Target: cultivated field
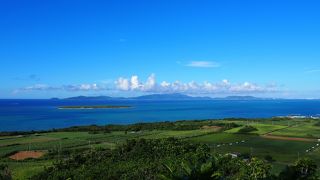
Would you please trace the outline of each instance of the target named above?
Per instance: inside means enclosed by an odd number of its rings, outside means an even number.
[[[129,139],[140,138],[150,139],[167,138],[173,137],[196,143],[201,143],[208,144],[212,152],[216,152],[222,154],[232,153],[241,156],[254,156],[263,159],[267,156],[272,156],[273,171],[275,174],[287,165],[295,162],[298,158],[305,157],[310,157],[320,164],[320,151],[318,139],[320,136],[320,126],[317,125],[318,120],[302,119],[265,119],[257,120],[231,119],[233,120],[197,121],[187,122],[181,121],[176,123],[180,127],[188,126],[189,129],[181,130],[166,129],[166,128],[151,130],[113,130],[109,132],[92,131],[52,132],[5,136],[0,136],[0,163],[8,164],[13,173],[14,179],[25,179],[43,170],[44,167],[49,167],[53,162],[62,158],[66,158],[74,152],[79,152],[86,151],[97,148],[112,149],[125,142]],[[238,131],[247,126],[257,129],[243,134]],[[229,127],[230,122],[236,127]],[[191,123],[194,128],[190,128]]]

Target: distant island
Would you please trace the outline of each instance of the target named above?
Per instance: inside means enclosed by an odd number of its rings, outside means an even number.
[[[116,100],[120,99],[124,99],[122,98],[115,97],[103,96],[78,96],[74,97],[71,97],[63,99],[61,100],[109,100],[118,99]]]
[[[270,98],[262,98],[250,96],[236,96],[218,97],[214,98],[210,97],[205,97],[191,96],[179,93],[173,93],[169,94],[154,94],[146,95],[135,97],[120,97],[100,96],[80,96],[61,99],[59,100],[66,100],[81,101],[85,100],[94,101],[119,101],[123,100],[142,101],[191,101],[198,100],[196,101],[203,100],[241,100],[239,101],[248,100],[270,100]],[[58,100],[60,99],[54,98],[51,99],[54,100]]]
[[[88,106],[90,105],[86,105],[84,106],[61,106],[57,108],[62,109],[112,109],[125,108],[129,108],[132,106],[119,106],[103,105],[96,105]]]

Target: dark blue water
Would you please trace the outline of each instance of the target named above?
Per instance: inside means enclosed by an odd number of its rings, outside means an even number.
[[[140,122],[170,121],[179,120],[206,119],[214,119],[235,117],[250,118],[265,118],[277,116],[284,116],[292,114],[298,115],[315,116],[320,115],[320,100],[268,100],[246,101],[167,101],[160,101],[156,102],[144,101],[119,101],[115,102],[101,101],[66,101],[44,100],[0,100],[0,131],[31,130],[43,130],[57,128],[68,127],[78,125],[88,125],[95,124],[99,125],[112,124],[130,124]],[[127,109],[104,109],[70,110],[60,110],[57,107],[62,105],[129,105],[134,107]]]

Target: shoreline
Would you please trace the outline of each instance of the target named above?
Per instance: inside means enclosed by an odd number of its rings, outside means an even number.
[[[69,127],[54,128],[39,130],[22,130],[4,131],[0,131],[0,136],[20,135],[24,135],[38,133],[42,133],[60,131],[70,131],[70,130],[75,128],[80,129],[82,129],[78,131],[83,131],[83,130],[88,128],[89,127],[95,127],[99,128],[111,126],[124,127],[129,126],[153,124],[157,124],[162,123],[162,124],[169,123],[188,122],[192,122],[219,121],[228,121],[232,122],[243,121],[251,122],[258,121],[256,122],[263,121],[284,121],[305,120],[320,120],[318,119],[314,119],[309,117],[305,118],[297,118],[297,119],[284,116],[283,117],[261,118],[233,118],[211,119],[196,119],[188,120],[190,119],[172,120],[164,120],[152,122],[138,122],[126,124],[103,124],[105,125],[97,124],[77,125],[67,126]]]

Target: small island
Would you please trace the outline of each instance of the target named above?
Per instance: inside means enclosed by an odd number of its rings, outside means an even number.
[[[77,106],[61,106],[57,108],[60,109],[114,109],[125,108],[129,108],[132,106],[123,106],[107,105],[81,105]]]

